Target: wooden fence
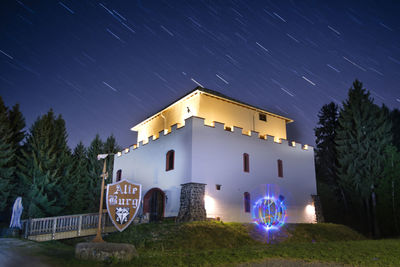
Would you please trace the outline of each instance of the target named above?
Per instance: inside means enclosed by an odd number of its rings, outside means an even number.
[[[39,241],[45,241],[70,238],[84,236],[95,235],[97,231],[99,213],[91,213],[89,214],[83,214],[52,217],[31,219],[22,221],[24,233],[24,237],[30,240]],[[107,233],[116,231],[116,229],[112,223],[106,210],[103,210],[102,221],[102,233]]]

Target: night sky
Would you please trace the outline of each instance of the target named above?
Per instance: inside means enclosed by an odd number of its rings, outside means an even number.
[[[323,104],[334,101],[340,104],[347,96],[347,92],[356,77],[362,81],[378,104],[384,103],[391,108],[400,108],[400,1],[144,1],[74,1],[70,0],[52,1],[2,0],[0,8],[0,93],[8,107],[18,102],[29,126],[37,117],[46,113],[51,107],[66,120],[70,147],[75,146],[81,139],[87,146],[97,133],[104,139],[113,132],[122,148],[136,143],[136,136],[129,128],[200,85],[295,120],[288,128],[288,139],[314,145],[313,129],[316,125],[318,112]]]

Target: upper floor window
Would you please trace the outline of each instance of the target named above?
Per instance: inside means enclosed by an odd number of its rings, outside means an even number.
[[[245,212],[250,212],[250,194],[249,192],[245,192],[244,195],[244,208]]]
[[[116,182],[119,182],[121,179],[122,175],[122,171],[123,170],[119,169],[116,174]]]
[[[167,152],[166,157],[166,171],[173,170],[174,168],[174,150],[171,150]]]
[[[244,172],[249,172],[249,155],[246,153],[244,153],[243,156],[243,168]]]
[[[278,170],[278,177],[283,177],[283,163],[281,159],[279,159],[277,160]]]
[[[263,121],[267,121],[267,119],[266,114],[259,113],[259,120]]]

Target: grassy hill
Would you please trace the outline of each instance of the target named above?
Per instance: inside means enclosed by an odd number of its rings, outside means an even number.
[[[398,266],[400,261],[400,240],[395,239],[377,240],[369,240],[346,226],[331,224],[287,224],[280,231],[266,232],[252,224],[212,222],[200,222],[184,223],[164,222],[129,226],[124,232],[113,233],[104,238],[107,242],[130,243],[135,245],[140,257],[129,263],[119,263],[118,266],[214,266],[218,265],[229,266],[247,262],[264,262],[269,259],[298,261],[298,263],[311,262],[329,262],[333,264],[349,264],[355,266]],[[97,263],[86,261],[79,261],[73,258],[74,244],[83,240],[72,239],[67,241],[53,241],[42,244],[43,254],[52,258],[54,264],[58,266],[102,266]]]
[[[123,232],[111,234],[105,239],[110,242],[117,242],[130,243],[136,246],[136,248],[173,250],[180,249],[207,249],[230,248],[239,248],[245,246],[255,246],[267,243],[273,244],[278,243],[309,242],[343,241],[352,240],[361,240],[365,239],[362,235],[347,227],[342,225],[328,224],[286,224],[280,231],[267,232],[253,224],[213,222],[195,222],[178,224],[170,222],[168,223],[144,224],[129,227]]]

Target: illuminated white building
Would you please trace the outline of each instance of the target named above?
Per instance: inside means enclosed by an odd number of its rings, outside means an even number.
[[[251,222],[252,218],[252,205],[261,197],[268,195],[277,197],[281,195],[287,208],[287,222],[315,222],[314,201],[311,195],[316,195],[316,186],[313,147],[286,141],[286,124],[292,122],[292,120],[249,105],[204,88],[196,88],[195,90],[130,129],[139,133],[137,143],[119,153],[114,160],[114,182],[122,178],[142,185],[143,205],[144,212],[154,218],[178,216],[183,201],[193,195],[191,185],[201,185],[205,190],[200,203],[195,204],[202,206],[204,198],[207,217],[218,218],[224,221]],[[182,185],[189,185],[189,189],[181,197]]]

